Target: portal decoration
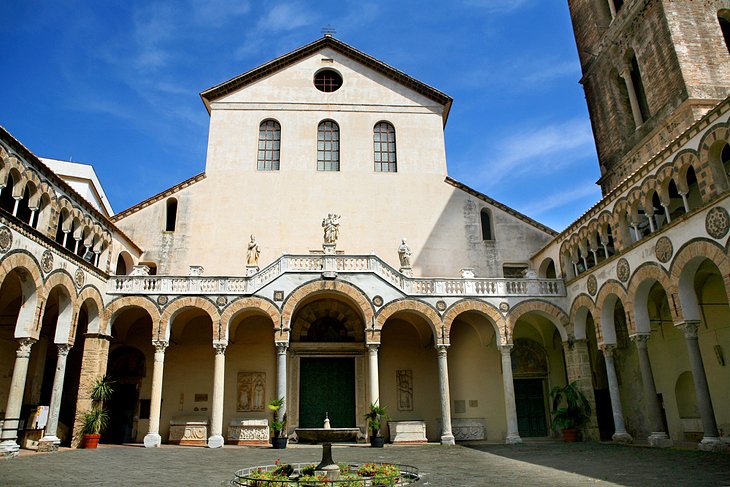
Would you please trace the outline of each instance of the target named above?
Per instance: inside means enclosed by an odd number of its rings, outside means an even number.
[[[238,394],[237,411],[242,412],[260,412],[265,411],[265,387],[266,381],[264,372],[239,372],[238,377]]]
[[[413,411],[413,383],[412,370],[397,370],[397,377],[398,399],[398,411]]]

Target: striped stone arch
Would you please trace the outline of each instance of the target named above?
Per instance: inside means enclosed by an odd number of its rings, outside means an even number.
[[[40,331],[41,318],[44,307],[46,295],[44,293],[43,281],[40,269],[36,260],[29,254],[24,251],[14,251],[4,257],[0,263],[0,286],[4,282],[9,273],[16,271],[20,274],[24,301],[18,316],[14,333],[16,337],[32,337],[37,338]]]
[[[95,320],[90,317],[87,327],[87,333],[91,333],[96,334],[100,333],[100,329],[102,318],[104,314],[104,306],[102,296],[98,289],[92,286],[86,286],[78,295],[75,302],[75,315],[77,318],[73,326],[78,326],[78,318],[82,305],[88,301],[92,301],[97,308],[98,315]],[[75,328],[71,338],[74,339],[75,335]]]
[[[728,188],[728,180],[721,162],[719,155],[719,148],[724,143],[730,143],[730,123],[719,123],[706,131],[701,140],[698,147],[698,154],[700,163],[700,167],[705,184],[703,194],[703,201],[710,199]],[[701,182],[699,171],[698,174],[698,183]],[[702,191],[703,189],[703,184],[699,184]]]
[[[634,272],[630,279],[627,289],[627,300],[625,307],[629,318],[628,329],[630,334],[641,332],[648,332],[647,327],[648,318],[645,301],[652,282],[658,282],[663,288],[666,293],[673,321],[677,321],[681,320],[681,312],[679,300],[677,294],[677,288],[672,283],[668,273],[660,266],[656,263],[652,262],[648,262],[638,267]],[[637,307],[637,299],[641,300],[641,307]],[[632,315],[634,319],[630,319]]]
[[[77,312],[75,304],[77,299],[77,291],[72,277],[64,270],[58,269],[53,272],[48,276],[44,285],[44,296],[49,297],[53,289],[59,288],[64,290],[67,295],[68,305],[64,310],[59,309],[59,313],[55,327],[55,343],[73,343],[73,332],[75,332],[75,326],[77,319]],[[42,313],[45,313],[45,305]],[[41,320],[43,319],[43,315],[41,315]]]
[[[711,261],[718,269],[723,279],[726,297],[730,300],[730,260],[721,246],[716,242],[705,239],[696,239],[685,244],[677,251],[670,267],[671,281],[676,284],[683,313],[683,318],[689,320],[697,320],[701,319],[696,293],[694,287],[694,278],[698,267],[706,259]]]
[[[677,153],[673,161],[675,172],[677,187],[680,192],[686,192],[690,189],[687,183],[687,173],[690,167],[693,168],[697,177],[698,184],[703,202],[709,201],[710,197],[704,189],[710,186],[712,179],[707,170],[703,171],[698,154],[693,149],[685,149]]]
[[[105,308],[102,314],[102,318],[99,329],[99,334],[109,335],[111,331],[112,320],[123,310],[130,307],[136,307],[144,309],[148,313],[152,320],[153,334],[153,338],[156,334],[155,329],[155,323],[159,325],[160,319],[160,313],[155,303],[149,298],[142,296],[124,296],[113,301]]]
[[[627,213],[627,225],[630,225],[631,214],[628,202],[626,198],[620,198],[614,205],[612,211],[612,226],[614,242],[617,252],[631,245],[631,240],[625,241],[628,236],[629,240],[631,236],[626,234],[631,232],[622,226],[622,217]]]
[[[336,280],[326,280],[320,279],[303,284],[294,290],[286,299],[283,304],[281,314],[281,321],[285,328],[291,328],[291,321],[294,313],[302,302],[307,298],[321,294],[333,293],[347,298],[350,304],[354,305],[355,309],[359,310],[364,321],[365,328],[369,328],[373,324],[374,313],[373,308],[366,294],[354,285],[344,281]]]
[[[266,299],[258,297],[246,297],[235,300],[226,307],[221,315],[221,319],[222,329],[226,335],[214,339],[221,341],[228,341],[230,338],[230,330],[231,322],[237,315],[251,311],[260,315],[265,314],[271,319],[275,333],[275,340],[280,341],[289,341],[289,332],[282,330],[281,325],[282,321],[280,311],[274,303]],[[214,338],[218,334],[214,331]]]
[[[58,269],[52,272],[46,279],[44,286],[44,295],[48,296],[53,288],[57,286],[63,287],[67,292],[71,299],[75,301],[77,297],[77,291],[72,277],[66,270]]]
[[[675,170],[671,163],[667,163],[660,167],[656,174],[656,180],[658,184],[658,188],[657,190],[660,200],[663,205],[670,205],[669,186],[671,181],[675,180],[675,185],[677,184]]]
[[[597,340],[599,344],[608,343],[616,344],[616,337],[615,324],[613,320],[614,307],[617,300],[621,302],[624,307],[624,311],[628,313],[627,304],[627,292],[618,280],[609,280],[602,285],[596,297],[595,304],[596,312],[599,316],[594,316],[594,320],[600,320],[600,326],[597,327],[597,334],[600,328],[601,340]],[[608,325],[614,325],[612,328]]]
[[[569,321],[573,330],[573,334],[576,339],[586,339],[586,322],[587,314],[590,313],[594,320],[594,323],[598,321],[596,310],[592,299],[586,294],[581,294],[575,298],[572,303],[569,317]],[[596,328],[597,340],[600,331]]]
[[[487,318],[491,323],[494,328],[497,339],[497,347],[507,342],[504,340],[506,323],[501,313],[493,306],[485,302],[474,299],[465,299],[457,302],[450,306],[446,311],[442,319],[448,342],[450,342],[450,335],[452,326],[455,319],[462,314],[468,312],[475,312]]]
[[[641,186],[641,202],[643,207],[645,211],[649,208],[653,208],[652,198],[655,191],[659,197],[660,187],[659,183],[655,177],[651,176],[643,180]]]
[[[434,338],[435,344],[449,343],[443,339],[448,339],[445,328],[442,328],[443,322],[437,310],[424,302],[408,298],[392,301],[379,310],[374,319],[374,328],[381,332],[385,323],[395,314],[399,312],[407,312],[416,314],[425,320],[431,328]]]
[[[212,333],[213,337],[219,336],[219,326],[221,323],[221,316],[215,304],[209,300],[205,298],[197,296],[186,296],[177,298],[166,305],[160,317],[158,329],[158,336],[162,337],[166,340],[169,339],[171,323],[174,318],[180,311],[190,308],[200,309],[208,314],[212,322]]]
[[[45,299],[44,288],[44,283],[39,265],[34,258],[24,251],[15,251],[5,256],[0,263],[0,284],[4,281],[6,276],[12,271],[16,269],[22,269],[29,273],[30,277],[33,281],[35,286],[36,292],[41,298]]]
[[[638,206],[641,204],[643,207],[643,202],[642,193],[640,187],[633,187],[626,196],[626,200],[628,204],[629,214],[632,222],[638,222]]]
[[[551,303],[543,300],[535,299],[523,301],[510,310],[506,318],[508,336],[506,341],[511,342],[515,326],[520,318],[529,313],[536,313],[549,319],[555,325],[559,332],[563,341],[568,340],[568,335],[572,332],[568,316],[562,309]]]
[[[12,193],[13,198],[18,199],[22,198],[23,193],[25,186],[25,182],[23,176],[24,167],[19,164],[17,166],[11,167],[9,171],[9,175],[12,175],[14,184],[12,188]]]

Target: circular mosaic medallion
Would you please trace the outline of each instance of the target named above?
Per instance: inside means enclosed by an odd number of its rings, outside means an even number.
[[[665,263],[669,262],[673,254],[673,246],[670,239],[667,237],[662,237],[656,242],[655,249],[655,255],[658,261]]]
[[[724,237],[730,228],[730,216],[725,208],[721,207],[715,207],[707,213],[705,225],[707,233],[712,237],[716,239]]]
[[[159,296],[157,299],[158,304],[163,305],[167,304],[168,300],[168,297],[166,296]]]
[[[77,269],[74,274],[74,281],[77,286],[77,287],[81,288],[84,284],[85,279],[85,275],[84,271],[80,268],[77,268]]]
[[[11,230],[7,227],[4,226],[0,228],[0,251],[7,252],[11,248],[12,244],[12,239],[13,241]]]
[[[53,267],[53,263],[54,259],[53,254],[49,250],[45,250],[41,258],[41,267],[43,271],[47,273],[51,271]]]
[[[616,269],[618,279],[622,282],[627,282],[629,278],[630,274],[630,267],[628,261],[623,258],[618,261]]]
[[[220,306],[225,306],[227,303],[227,298],[223,296],[219,296],[216,301],[217,305]]]
[[[505,312],[509,311],[510,307],[508,303],[506,302],[501,302],[499,305],[499,307],[500,311]]]
[[[441,300],[440,300],[436,302],[436,306],[439,311],[443,312],[446,308],[447,306],[445,301]]]
[[[597,290],[597,280],[595,276],[596,275],[591,275],[588,277],[587,284],[587,289],[590,295],[593,296],[596,294]]]
[[[383,300],[382,296],[377,295],[375,296],[374,296],[372,301],[374,305],[379,307],[383,305],[384,300]]]

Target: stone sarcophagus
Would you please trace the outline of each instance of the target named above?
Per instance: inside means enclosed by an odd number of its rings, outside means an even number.
[[[456,441],[481,440],[487,440],[486,427],[486,420],[483,418],[461,418],[459,419],[452,419],[452,432]]]
[[[424,421],[414,420],[416,421],[392,421],[388,423],[390,434],[390,441],[394,444],[423,444],[427,443],[426,430],[426,425]]]
[[[197,416],[180,416],[172,418],[170,422],[170,427],[168,443],[182,445],[206,445],[208,436],[208,418]]]
[[[227,434],[227,443],[235,445],[268,445],[270,436],[268,420],[264,419],[244,419],[239,418],[232,420],[229,424]]]

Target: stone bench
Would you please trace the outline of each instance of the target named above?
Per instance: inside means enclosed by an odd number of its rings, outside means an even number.
[[[226,443],[236,445],[254,445],[265,446],[270,444],[270,433],[268,420],[264,419],[249,419],[237,418],[229,421]]]
[[[427,443],[426,430],[426,425],[424,421],[416,420],[409,421],[392,421],[388,422],[390,434],[390,442],[394,444],[423,444]]]
[[[208,424],[209,422],[207,417],[193,416],[179,416],[171,419],[168,443],[180,445],[206,445],[208,436]]]
[[[487,440],[486,427],[486,420],[483,418],[460,418],[458,419],[452,419],[452,433],[456,441],[481,440]]]

